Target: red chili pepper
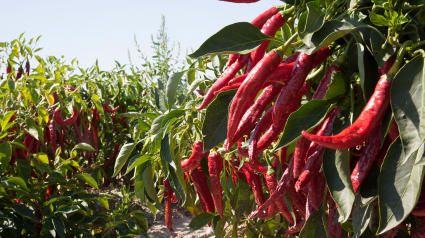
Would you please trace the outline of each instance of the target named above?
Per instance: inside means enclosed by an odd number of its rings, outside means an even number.
[[[262,33],[271,37],[275,37],[274,36],[279,29],[285,24],[285,17],[284,19],[281,13],[278,13],[274,15],[269,19],[267,21],[263,26],[261,30]],[[270,40],[267,40],[262,42],[260,46],[255,50],[250,53],[250,58],[245,69],[244,74],[246,74],[250,72],[258,62],[262,59],[267,48],[269,46]]]
[[[247,55],[239,55],[239,56],[236,62],[226,69],[223,73],[212,86],[211,86],[203,100],[202,104],[195,110],[201,110],[207,107],[209,104],[214,98],[214,92],[215,92],[228,84],[229,81],[244,67],[247,62],[249,58],[249,54],[245,54]]]
[[[8,63],[7,67],[6,68],[6,74],[11,74],[12,72],[12,66]],[[12,79],[12,75],[8,78]]]
[[[272,120],[272,116],[274,112],[275,105],[269,109],[268,116],[264,115],[254,130],[253,134],[250,139],[249,148],[249,157],[251,161],[255,159],[255,156],[259,155],[263,151],[269,146],[270,146],[277,137],[284,129],[287,120],[290,114],[295,111],[300,107],[296,104],[309,89],[309,86],[306,82],[303,87],[299,91],[297,95],[293,98],[289,100],[292,106],[290,110],[281,116],[280,120],[279,125],[275,126]],[[270,127],[260,140],[260,137],[265,128]],[[262,124],[264,118],[264,126],[260,124]]]
[[[18,69],[16,77],[14,81],[16,82],[16,81],[22,77],[24,70],[21,65]]]
[[[55,120],[51,119],[49,123],[49,127],[50,139],[52,145],[53,159],[55,158],[56,154],[57,147],[56,138],[56,125]],[[53,168],[53,161],[50,161],[50,164]]]
[[[255,98],[268,76],[276,69],[282,58],[285,49],[279,47],[276,51],[274,50],[267,53],[261,61],[257,63],[253,70],[249,73],[245,81],[244,81],[234,97],[230,106],[228,119],[228,123],[227,140],[230,140],[236,131],[239,123],[245,113],[253,103]]]
[[[333,220],[334,222],[335,213],[337,209],[337,207],[333,199],[330,199],[329,206],[329,211],[327,223],[328,223],[328,229],[329,237],[335,238],[343,236],[342,235],[342,228],[340,224],[338,223],[334,223]]]
[[[183,172],[188,172],[192,170],[197,168],[202,159],[204,155],[203,150],[203,142],[199,141],[196,141],[194,144],[191,156],[189,158],[182,161],[181,162]]]
[[[109,109],[109,104],[110,103],[106,102],[104,104],[104,110],[109,113],[113,113],[117,111],[118,110],[120,106],[118,106],[112,109]]]
[[[306,163],[303,171],[299,177],[296,183],[295,187],[297,192],[306,187],[309,182],[318,174],[322,163],[321,162],[324,150],[324,147],[318,146],[314,143],[312,143],[307,153],[307,158]],[[321,135],[327,136],[332,134],[332,130],[334,121],[336,117],[342,110],[336,109],[330,113],[323,123],[322,122],[321,127],[316,134]]]
[[[91,127],[92,125],[92,131],[94,143],[96,151],[98,151],[99,150],[98,145],[98,133],[97,122],[100,118],[100,116],[97,109],[96,108],[92,108],[92,112],[93,116]]]
[[[174,233],[174,231],[172,227],[172,213],[171,202],[173,195],[173,191],[168,180],[169,179],[167,179],[163,181],[164,187],[164,191],[165,209],[165,213],[164,211],[165,216],[166,226],[169,231],[173,233]]]
[[[287,86],[283,88],[278,97],[275,104],[273,114],[273,123],[275,126],[279,126],[279,122],[283,115],[288,109],[292,107],[291,101],[290,99],[294,98],[302,87],[305,81],[305,80],[309,73],[313,68],[314,63],[317,53],[310,55],[304,54],[306,53],[301,53],[298,58],[295,64],[294,69],[290,77],[291,79],[287,84]]]
[[[291,227],[285,232],[285,236],[289,236],[298,232],[301,231],[301,230],[304,226],[306,220],[302,220],[301,222],[297,222],[297,224],[295,226]]]
[[[242,166],[242,170],[247,178],[248,185],[250,185],[251,186],[254,193],[254,196],[258,206],[261,206],[264,202],[265,204],[265,199],[262,188],[261,179],[258,175],[253,172],[248,166],[244,165]],[[266,213],[262,213],[264,214],[260,214],[259,218],[260,217],[267,215]]]
[[[120,119],[120,123],[125,130],[127,128],[127,124],[125,118],[126,117],[121,116]],[[121,111],[122,113],[126,113],[126,109],[123,107],[122,106]]]
[[[222,216],[223,218],[223,200],[222,189],[220,181],[220,174],[223,168],[223,159],[220,154],[216,153],[210,153],[208,157],[208,163],[210,179],[211,188],[212,196],[217,211],[221,218]]]
[[[59,108],[55,110],[53,118],[58,124],[62,126],[66,126],[70,125],[77,119],[78,115],[78,110],[77,108],[73,106],[73,113],[71,117],[67,119],[63,120],[61,115],[62,111]]]
[[[112,121],[114,126],[114,130],[115,134],[119,134],[119,132],[117,126],[116,127],[117,122],[116,118],[115,113],[110,117],[112,117]]]
[[[292,157],[289,164],[288,168],[285,171],[277,185],[276,189],[273,195],[270,196],[269,199],[260,206],[253,212],[249,215],[248,219],[253,219],[257,217],[263,213],[267,208],[273,204],[285,193],[287,189],[286,185],[292,180],[293,162],[293,157]]]
[[[189,175],[194,183],[202,199],[205,203],[208,212],[214,213],[215,211],[214,203],[208,186],[207,185],[207,180],[205,175],[199,165],[198,167],[194,169],[189,172]]]
[[[338,134],[333,136],[321,136],[313,135],[305,131],[302,131],[302,135],[308,139],[322,146],[333,149],[345,149],[353,147],[362,143],[367,139],[382,120],[390,106],[390,92],[392,81],[387,79],[386,75],[382,76],[377,85],[373,94],[362,112],[353,124]]]
[[[204,96],[205,95],[205,91],[199,90],[197,89],[195,90],[199,95]]]
[[[59,140],[59,144],[61,148],[61,154],[64,160],[65,159],[66,161],[65,148],[64,143],[64,139],[61,134],[62,133],[59,133],[58,140]],[[61,131],[63,130],[61,126],[59,130]]]
[[[388,59],[384,64],[382,68],[383,69],[379,69],[379,72],[381,76],[387,74],[389,70],[390,70],[394,63],[396,59],[397,54],[392,55],[389,59],[388,57]]]
[[[355,194],[357,192],[363,182],[366,178],[369,172],[378,156],[381,144],[381,134],[380,136],[381,129],[381,125],[378,125],[366,141],[363,149],[362,154],[356,165],[355,169],[351,172],[351,180]]]
[[[25,67],[26,73],[28,77],[30,74],[30,64],[28,60],[27,61]]]
[[[257,119],[260,118],[263,112],[269,104],[273,101],[276,96],[280,91],[282,89],[283,85],[279,83],[274,83],[264,89],[262,93],[260,94],[255,102],[245,113],[236,131],[233,135],[230,140],[226,140],[223,147],[227,151],[229,151],[229,148],[239,140],[242,136],[249,134],[254,125],[257,123]]]
[[[76,91],[76,88],[70,85],[63,85],[63,89],[64,88],[69,91]]]
[[[320,206],[320,205],[322,202],[325,189],[326,185],[326,180],[323,172],[322,172],[317,176],[318,183],[317,190],[318,192],[317,197],[317,201],[316,199],[315,203],[312,203],[313,207],[317,210],[319,210]]]

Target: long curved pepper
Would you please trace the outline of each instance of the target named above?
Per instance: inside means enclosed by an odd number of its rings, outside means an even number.
[[[73,106],[73,113],[71,117],[67,119],[63,120],[61,116],[62,110],[58,108],[58,109],[55,110],[53,117],[56,122],[60,125],[62,126],[66,126],[70,125],[77,120],[78,114],[78,110],[77,108]]]
[[[117,111],[120,107],[121,106],[118,106],[112,109],[109,108],[109,104],[110,103],[106,102],[104,104],[104,111],[106,111],[108,113],[113,113]]]

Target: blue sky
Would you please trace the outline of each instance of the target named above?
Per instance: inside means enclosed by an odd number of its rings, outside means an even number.
[[[42,35],[37,46],[45,48],[39,52],[39,56],[53,55],[57,57],[64,55],[68,62],[77,57],[82,68],[90,67],[98,58],[101,70],[109,70],[115,65],[114,60],[128,64],[127,49],[131,52],[134,65],[142,63],[138,57],[133,38],[135,33],[142,51],[149,56],[152,54],[150,36],[157,33],[161,22],[161,13],[165,16],[166,21],[167,33],[171,40],[180,42],[182,55],[186,53],[186,48],[190,52],[197,49],[207,38],[225,26],[237,22],[245,21],[249,22],[264,11],[275,5],[283,5],[280,0],[262,0],[256,3],[248,4],[238,4],[213,0],[123,0],[119,1],[105,0],[101,1],[87,0],[60,1],[56,0],[23,0],[18,3],[14,1],[4,1],[1,5],[3,10],[0,19],[2,23],[0,42],[10,41],[18,37],[24,31],[26,38],[36,37]]]

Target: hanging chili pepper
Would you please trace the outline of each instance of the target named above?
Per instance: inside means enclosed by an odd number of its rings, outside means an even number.
[[[334,219],[337,208],[337,207],[333,199],[330,199],[329,206],[329,211],[327,223],[328,223],[328,229],[329,237],[336,238],[338,238],[342,236],[342,228],[340,224],[338,223],[334,223]]]
[[[28,77],[30,74],[30,64],[28,58],[25,66],[25,70]]]
[[[98,145],[98,134],[97,121],[100,120],[100,116],[97,109],[96,108],[92,108],[92,112],[93,116],[91,125],[92,127],[92,131],[94,143],[96,151],[98,151],[99,150]]]
[[[113,127],[114,125],[114,130],[115,134],[119,134],[119,132],[117,126],[116,127],[117,122],[116,117],[114,112],[111,117],[112,117]]]
[[[381,125],[378,125],[366,141],[363,149],[362,154],[355,167],[351,174],[351,180],[353,187],[354,193],[356,193],[367,176],[374,163],[378,156],[381,144],[381,134],[380,136],[381,129]]]
[[[50,118],[49,127],[50,139],[52,146],[53,159],[55,158],[56,154],[57,147],[56,138],[56,125],[55,120],[51,119]],[[52,168],[53,166],[53,161],[49,161],[49,165],[50,164]]]
[[[165,214],[166,227],[170,232],[174,233],[174,231],[172,227],[172,213],[171,202],[173,195],[173,191],[168,180],[169,179],[167,179],[163,181],[164,189],[165,210],[164,214]]]
[[[9,62],[8,65],[6,67],[6,74],[11,74],[12,72],[12,67]],[[12,79],[12,75],[8,78]]]
[[[380,150],[376,160],[378,162],[376,162],[379,167],[381,167],[382,164],[385,157],[390,146],[399,135],[398,127],[395,121],[396,120],[393,120],[388,133],[384,140],[384,142]]]
[[[104,104],[104,111],[109,112],[107,113],[112,113],[116,112],[119,108],[121,106],[118,106],[112,109],[109,109],[109,104],[110,103],[106,102]]]
[[[102,167],[104,168],[102,169],[107,169],[112,163],[115,160],[119,150],[119,145],[120,145],[119,143],[115,143],[114,150],[112,155],[108,160]]]
[[[309,182],[318,174],[322,163],[321,162],[324,150],[324,147],[318,146],[314,143],[312,143],[307,153],[307,158],[305,166],[303,172],[301,173],[295,186],[297,192],[306,187]],[[318,130],[317,135],[322,136],[331,135],[334,121],[336,117],[341,111],[337,108],[335,108],[320,126],[322,127]]]
[[[78,110],[77,108],[73,106],[73,113],[71,117],[67,119],[63,120],[61,115],[62,111],[60,108],[56,109],[53,116],[54,120],[60,125],[62,126],[66,126],[70,125],[77,119],[78,115]]]
[[[236,131],[239,123],[245,113],[253,103],[256,96],[267,78],[279,64],[282,59],[284,53],[288,47],[289,44],[285,44],[285,45],[267,53],[248,75],[245,81],[241,85],[233,99],[229,109],[228,122],[227,140],[230,140]],[[294,36],[288,41],[292,42]]]
[[[288,229],[285,233],[285,236],[289,236],[298,232],[301,231],[301,230],[304,226],[306,220],[302,220],[302,221],[298,223],[298,221],[296,225],[289,228]]]
[[[205,95],[205,91],[196,89],[195,91],[200,95],[203,96]]]
[[[407,48],[412,42],[407,40],[402,46],[398,54],[395,62],[387,74],[382,76],[376,85],[375,90],[362,112],[353,124],[338,134],[333,136],[320,136],[312,135],[305,131],[301,132],[303,136],[312,141],[325,147],[333,149],[345,149],[353,147],[362,143],[368,138],[381,121],[390,107],[390,92],[392,80],[399,69]]]
[[[203,150],[203,142],[199,141],[196,141],[194,144],[191,156],[187,159],[181,161],[183,172],[188,172],[192,170],[197,168],[202,159],[204,155]]]
[[[284,19],[281,13],[278,13],[274,15],[269,19],[267,21],[263,26],[261,30],[262,33],[271,37],[275,37],[274,36],[279,29],[285,24],[285,17]],[[250,58],[247,63],[244,73],[244,74],[248,74],[261,59],[262,59],[267,48],[269,46],[270,40],[267,40],[262,42],[260,46],[255,50],[250,53]]]
[[[208,164],[210,179],[211,188],[212,196],[216,209],[221,218],[222,216],[223,218],[223,200],[222,189],[220,181],[220,174],[223,168],[223,159],[220,154],[216,153],[210,153],[208,157]]]
[[[189,175],[194,183],[202,199],[205,203],[208,212],[214,213],[215,211],[214,203],[208,186],[207,185],[207,179],[200,166],[197,167],[189,172]]]
[[[292,180],[293,164],[293,156],[292,156],[288,167],[284,172],[281,178],[278,183],[275,191],[274,194],[269,197],[269,199],[260,206],[253,212],[249,215],[248,219],[253,219],[257,217],[263,213],[266,209],[277,201],[277,199],[281,197],[285,193],[287,189],[286,185]]]
[[[229,81],[244,67],[247,62],[249,58],[249,54],[245,54],[247,55],[239,55],[237,61],[227,68],[219,78],[215,82],[210,88],[204,98],[202,103],[201,104],[196,110],[201,110],[207,107],[209,104],[214,98],[214,92],[215,92],[228,84]]]
[[[16,81],[22,77],[24,70],[21,65],[18,69],[16,77],[14,81],[16,82]]]
[[[288,83],[286,87],[283,88],[276,100],[273,113],[273,123],[275,126],[279,126],[279,122],[283,115],[288,109],[292,107],[291,101],[290,99],[294,98],[302,87],[308,74],[313,68],[314,62],[317,55],[317,51],[315,54],[309,55],[302,53],[299,56],[295,64],[294,69],[290,77],[292,79]]]
[[[396,54],[393,55],[389,58],[387,60],[384,64],[382,68],[383,69],[379,69],[379,72],[381,76],[387,74],[393,65],[396,59]]]

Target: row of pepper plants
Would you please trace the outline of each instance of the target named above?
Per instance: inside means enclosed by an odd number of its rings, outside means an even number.
[[[149,72],[131,67],[132,74],[127,74],[120,64],[110,72],[99,71],[97,65],[76,75],[73,64],[65,65],[54,56],[44,60],[36,56],[40,66],[24,73],[23,62],[37,50],[25,45],[21,39],[2,45],[8,54],[6,78],[2,80],[2,187],[2,231],[17,237],[38,234],[51,237],[124,236],[147,233],[146,219],[140,211],[131,211],[131,204],[124,204],[111,212],[95,213],[94,204],[107,206],[108,195],[88,193],[86,184],[95,188],[113,183],[123,187],[127,200],[136,199],[146,204],[154,214],[163,209],[168,230],[173,233],[172,208],[182,205],[195,216],[188,227],[195,230],[207,225],[213,229],[215,237],[425,237],[424,143],[424,90],[425,1],[345,0],[285,1],[285,5],[272,7],[252,21],[230,24],[214,34],[186,59],[188,65],[178,72],[155,79]],[[257,2],[228,0],[232,2]]]

